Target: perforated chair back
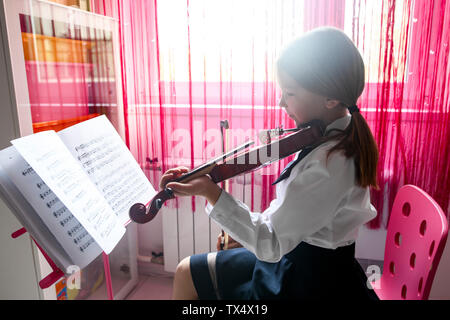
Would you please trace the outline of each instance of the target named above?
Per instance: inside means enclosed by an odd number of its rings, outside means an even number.
[[[435,273],[447,240],[448,228],[447,218],[439,205],[424,191],[414,185],[404,185],[399,191],[395,198],[387,229],[387,234],[382,277],[373,286],[376,293],[381,300],[423,300],[428,299]]]

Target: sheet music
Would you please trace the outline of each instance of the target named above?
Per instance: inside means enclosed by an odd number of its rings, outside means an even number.
[[[77,219],[53,192],[17,151],[13,146],[0,151],[0,164],[4,171],[20,192],[27,200],[64,249],[75,265],[83,268],[101,254],[102,250]]]
[[[120,222],[124,224],[129,221],[129,209],[136,202],[147,204],[157,192],[154,189],[119,135],[107,118],[103,115],[83,122],[58,132],[58,134],[73,156],[80,164],[100,192],[105,198],[114,212],[119,218]]]
[[[95,240],[105,253],[109,254],[125,233],[125,229],[109,206],[106,201],[86,175],[78,163],[72,156],[56,133],[53,131],[45,131],[11,141],[17,150],[55,194],[67,207]],[[57,204],[54,198],[51,204]]]

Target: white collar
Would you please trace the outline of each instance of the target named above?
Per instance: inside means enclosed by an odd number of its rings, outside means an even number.
[[[325,130],[325,135],[329,135],[328,134],[331,129],[335,129],[344,130],[350,123],[351,119],[351,115],[347,114],[347,115],[337,119],[328,125]],[[338,133],[337,131],[333,131],[333,135]]]

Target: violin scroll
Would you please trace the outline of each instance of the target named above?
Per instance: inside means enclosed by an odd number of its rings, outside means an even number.
[[[129,211],[129,215],[131,220],[137,223],[143,224],[148,222],[154,219],[159,211],[162,207],[165,201],[170,199],[175,198],[172,188],[165,188],[164,190],[155,195],[150,204],[148,208],[142,203],[137,203],[132,206]]]

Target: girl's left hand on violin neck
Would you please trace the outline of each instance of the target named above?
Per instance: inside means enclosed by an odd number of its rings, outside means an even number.
[[[188,172],[188,169],[184,167],[180,167],[171,169],[166,172],[161,179],[160,187],[172,188],[175,196],[193,196],[197,195],[205,197],[213,206],[219,197],[222,190],[217,184],[213,182],[209,176],[205,175],[191,180],[185,183],[173,182],[169,181],[178,177],[182,174]]]

